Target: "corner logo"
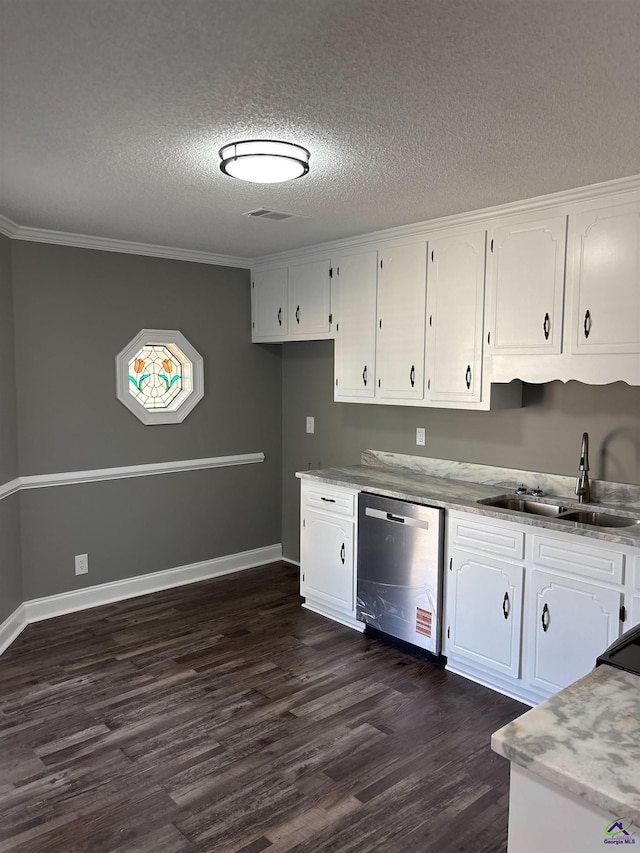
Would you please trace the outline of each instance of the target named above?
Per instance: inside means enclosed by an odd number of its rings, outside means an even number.
[[[607,836],[604,840],[603,844],[627,845],[636,843],[633,830],[629,831],[632,826],[632,822],[627,822],[617,818],[612,823],[608,823],[604,828],[604,835]]]

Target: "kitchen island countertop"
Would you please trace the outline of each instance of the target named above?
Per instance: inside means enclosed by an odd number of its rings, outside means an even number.
[[[493,734],[491,744],[494,751],[533,774],[616,816],[625,818],[640,827],[640,676],[602,665]]]

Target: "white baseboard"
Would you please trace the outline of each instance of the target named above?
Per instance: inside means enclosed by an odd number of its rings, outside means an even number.
[[[537,697],[525,688],[510,686],[497,675],[490,677],[476,671],[474,667],[465,663],[463,666],[459,666],[455,663],[448,661],[445,669],[454,674],[465,678],[524,704],[534,707],[544,700],[545,697]]]
[[[306,600],[302,604],[303,608],[313,612],[326,618],[362,633],[365,631],[366,625],[353,618],[344,614],[325,605],[316,605]]]
[[[21,604],[11,615],[0,624],[0,655],[6,650],[28,624],[24,604]]]
[[[239,553],[108,583],[26,601],[0,625],[0,655],[28,624],[61,615],[212,578],[256,567],[267,563],[282,560],[282,544],[277,544]]]

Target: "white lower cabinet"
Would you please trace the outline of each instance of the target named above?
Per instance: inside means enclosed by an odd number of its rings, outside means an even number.
[[[451,635],[450,652],[458,654],[491,669],[513,677],[518,677],[520,668],[521,622],[524,570],[522,566],[511,564],[485,555],[476,557],[453,549],[449,565],[450,584],[446,595],[451,595],[450,620],[449,628]]]
[[[640,617],[634,610],[638,594],[633,585],[633,567],[640,558],[640,552],[620,544],[466,513],[449,512],[447,524],[447,559],[445,576],[446,622],[444,649],[450,669],[531,704],[537,704],[591,671],[598,656]]]
[[[353,611],[353,555],[354,521],[330,516],[307,509],[304,518],[304,537],[301,541],[301,594],[305,597],[310,597],[326,601],[330,606],[349,611]]]
[[[596,658],[620,635],[620,609],[622,605],[622,591],[543,571],[534,568],[529,573],[527,590],[529,631],[527,655],[527,677],[530,683],[541,687],[545,692],[554,693],[570,684],[589,672],[593,668]]]
[[[301,491],[300,580],[300,593],[305,599],[305,607],[354,628],[364,631],[364,626],[355,619],[355,589],[357,492],[310,481],[303,481]]]

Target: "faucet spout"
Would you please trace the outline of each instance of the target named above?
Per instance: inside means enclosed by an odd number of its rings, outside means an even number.
[[[579,465],[579,474],[576,482],[575,493],[578,497],[580,503],[591,503],[591,489],[588,475],[589,467],[588,453],[589,447],[589,437],[587,432],[584,432],[582,438]]]

